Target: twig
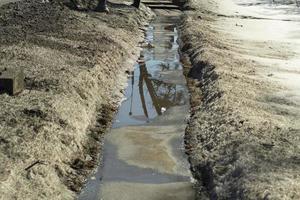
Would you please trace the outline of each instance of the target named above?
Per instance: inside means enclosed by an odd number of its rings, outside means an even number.
[[[27,171],[33,167],[38,164],[46,164],[44,163],[46,162],[42,161],[39,160],[35,162],[29,166],[24,169]]]

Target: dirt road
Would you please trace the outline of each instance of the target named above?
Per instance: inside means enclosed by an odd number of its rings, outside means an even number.
[[[199,198],[222,199],[300,199],[300,91],[300,71],[299,66],[300,51],[299,47],[300,39],[299,33],[300,25],[299,9],[293,1],[253,1],[248,0],[240,1],[190,0],[185,7],[191,10],[186,12],[181,29],[182,50],[189,54],[193,65],[189,75],[197,80],[190,81],[190,90],[192,94],[192,115],[186,137],[186,147],[189,154],[194,174],[199,180]]]
[[[0,6],[0,65],[9,68],[16,68],[23,67],[25,72],[25,90],[20,95],[12,97],[1,93],[0,108],[0,199],[6,200],[11,199],[73,199],[81,187],[87,175],[97,163],[102,134],[108,127],[113,114],[122,96],[122,91],[127,81],[126,71],[132,70],[133,63],[139,54],[138,42],[142,40],[143,35],[141,29],[147,22],[152,15],[149,9],[143,7],[139,10],[117,1],[110,3],[111,13],[79,12],[73,11],[54,2],[29,0]]]

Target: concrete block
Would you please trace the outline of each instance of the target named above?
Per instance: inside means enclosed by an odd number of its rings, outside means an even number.
[[[22,92],[24,88],[24,78],[25,80],[24,72],[23,68],[19,67],[21,68],[0,68],[0,93],[7,93],[10,95],[16,95]]]

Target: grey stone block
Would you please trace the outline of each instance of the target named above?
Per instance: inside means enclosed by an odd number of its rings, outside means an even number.
[[[16,95],[22,92],[24,88],[24,81],[25,75],[24,77],[24,72],[23,68],[19,67],[21,68],[0,68],[0,93],[7,93],[10,95]]]

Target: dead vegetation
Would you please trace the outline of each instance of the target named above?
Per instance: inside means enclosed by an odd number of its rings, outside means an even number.
[[[300,153],[299,144],[299,113],[293,111],[298,108],[299,104],[291,104],[289,100],[282,96],[276,96],[284,87],[261,78],[259,72],[267,67],[256,61],[244,58],[239,51],[245,50],[245,54],[249,53],[249,48],[252,53],[265,50],[258,46],[253,52],[253,46],[247,46],[247,41],[242,41],[236,45],[235,38],[230,36],[217,26],[217,22],[222,20],[222,16],[217,16],[202,8],[196,7],[195,11],[188,11],[182,21],[181,32],[181,43],[182,51],[189,55],[193,65],[188,76],[194,80],[189,80],[189,88],[192,95],[191,102],[191,117],[186,135],[186,147],[194,175],[199,180],[198,191],[198,199],[299,199],[300,180],[298,174],[300,169],[299,157]],[[277,55],[269,50],[267,54],[280,59]],[[208,5],[217,6],[217,2],[204,2]],[[188,7],[194,4],[199,4],[192,0]]]
[[[10,68],[23,67],[25,72],[25,91],[17,96],[0,95],[0,199],[73,199],[83,183],[87,175],[98,162],[98,155],[103,132],[110,126],[109,122],[122,95],[121,90],[126,82],[126,71],[131,70],[131,65],[138,51],[136,47],[143,34],[138,29],[146,24],[152,13],[144,7],[138,10],[117,2],[111,4],[112,11],[109,15],[102,13],[73,11],[55,2],[26,0],[21,2],[0,6],[0,65]]]

